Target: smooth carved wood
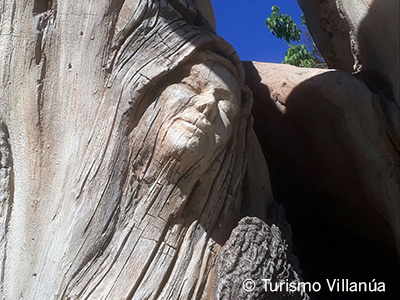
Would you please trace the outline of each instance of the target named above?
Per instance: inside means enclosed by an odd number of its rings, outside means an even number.
[[[261,153],[252,129],[250,113],[252,101],[249,90],[244,84],[243,70],[237,54],[223,39],[217,36],[192,1],[169,0],[30,1],[7,0],[0,2],[0,72],[1,170],[1,298],[10,299],[215,299],[216,270],[215,265],[221,249],[242,215],[241,207],[246,207],[246,213],[264,216],[264,202],[273,198],[266,188],[268,180],[262,181],[256,174],[269,174],[264,161],[256,172],[247,169],[247,155],[256,157]],[[245,174],[249,180],[256,178],[245,191],[242,187]],[[242,197],[248,190],[254,197]]]

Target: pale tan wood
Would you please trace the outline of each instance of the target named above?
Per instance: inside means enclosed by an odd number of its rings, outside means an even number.
[[[243,182],[247,166],[247,157],[255,149],[255,157],[263,159],[253,132],[250,113],[252,101],[250,92],[244,84],[244,73],[238,56],[229,44],[215,34],[211,26],[191,1],[170,0],[26,1],[7,0],[0,3],[0,59],[1,179],[1,299],[215,299],[215,264],[221,249],[242,216]],[[264,199],[251,199],[250,213],[272,199],[268,179],[251,185],[249,190]],[[269,174],[264,161],[261,170],[249,174]]]

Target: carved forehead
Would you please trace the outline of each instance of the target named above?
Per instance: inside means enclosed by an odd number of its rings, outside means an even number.
[[[181,81],[187,84],[192,86],[196,91],[200,91],[208,88],[221,89],[229,90],[235,93],[239,86],[239,82],[237,77],[235,73],[232,68],[228,68],[225,64],[213,61],[206,61],[194,64],[191,68],[189,76],[186,77]]]

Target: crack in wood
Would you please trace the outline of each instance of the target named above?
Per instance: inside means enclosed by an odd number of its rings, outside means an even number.
[[[0,119],[0,297],[3,293],[3,284],[5,276],[5,264],[7,256],[6,250],[8,238],[7,237],[9,223],[13,202],[13,194],[14,190],[13,185],[13,163],[8,130],[5,123]]]

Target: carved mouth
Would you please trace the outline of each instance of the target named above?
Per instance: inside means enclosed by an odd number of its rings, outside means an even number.
[[[188,131],[195,133],[199,132],[203,135],[205,135],[204,129],[203,129],[196,125],[186,120],[182,119],[177,119],[177,121],[180,121],[186,125],[184,126],[188,128]]]
[[[179,121],[183,123],[185,127],[187,127],[188,131],[192,132],[196,135],[198,134],[205,135],[209,130],[212,124],[211,123],[206,117],[204,114],[198,113],[197,114],[198,118],[186,117],[180,117],[175,120],[176,121],[174,122]]]

